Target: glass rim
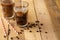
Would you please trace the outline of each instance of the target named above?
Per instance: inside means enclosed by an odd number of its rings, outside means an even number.
[[[19,2],[19,5],[15,5],[15,7],[14,8],[18,6],[22,6],[22,7],[24,6],[24,7],[28,7],[29,6],[29,3],[25,1],[22,1],[23,4],[23,6],[22,5],[20,5],[21,4],[21,2]],[[24,3],[28,5],[25,6]],[[16,4],[18,3],[18,2]]]
[[[24,4],[24,2],[28,5],[26,6],[24,7],[27,7],[29,6],[29,3],[25,1],[22,1]]]
[[[16,13],[18,11],[20,12],[21,11],[22,12],[23,7],[25,11],[28,8],[29,5],[28,2],[25,1],[22,1],[22,2],[25,2],[23,3],[23,6],[19,4],[19,5],[17,5],[14,7],[14,10]],[[24,3],[26,3],[24,4]],[[25,5],[25,4],[27,4]]]

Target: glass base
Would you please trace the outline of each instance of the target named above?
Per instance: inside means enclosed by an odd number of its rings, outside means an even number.
[[[10,20],[14,18],[15,17],[15,13],[12,13],[14,14],[10,17],[4,17],[5,19]],[[4,15],[3,14],[3,16],[4,16]]]
[[[27,23],[24,25],[19,25],[17,24],[18,27],[23,28],[27,26],[29,24]]]

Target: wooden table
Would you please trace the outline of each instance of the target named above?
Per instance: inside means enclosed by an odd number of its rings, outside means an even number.
[[[16,37],[17,35],[20,39],[18,40],[58,40],[56,34],[55,35],[54,25],[52,23],[51,18],[49,14],[49,12],[46,5],[45,0],[23,0],[26,1],[29,3],[29,7],[28,18],[28,22],[34,23],[37,19],[36,20],[36,15],[37,13],[37,17],[40,22],[39,25],[39,27],[38,26],[31,28],[27,29],[26,27],[26,29],[17,27],[18,26],[14,26],[14,27],[17,32],[21,32],[19,31],[24,30],[22,33],[23,34],[18,35],[11,27],[12,26],[9,27],[11,30],[10,35],[9,36],[9,40],[12,40],[10,39],[12,36],[14,40],[16,40],[15,36]],[[8,22],[4,19],[2,13],[2,9],[0,5],[0,18],[1,16],[0,21],[0,40],[7,40],[7,36],[5,39],[4,36],[4,32],[2,26],[1,18],[2,18],[6,29],[8,31]],[[39,28],[40,26],[41,28],[40,30]],[[16,1],[18,0],[14,0]],[[42,26],[42,24],[43,24],[43,25]]]
[[[60,0],[48,0],[50,1],[47,0],[45,1],[50,15],[52,20],[53,25],[54,23],[54,27],[53,27],[55,32],[58,39],[59,40],[60,40],[60,30],[59,32],[60,28]]]

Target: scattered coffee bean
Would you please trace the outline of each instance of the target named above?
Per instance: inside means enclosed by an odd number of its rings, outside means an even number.
[[[39,24],[42,26],[43,26],[43,24]]]
[[[36,23],[32,23],[31,26],[34,26],[35,24]]]
[[[8,32],[8,36],[10,33],[11,32]]]
[[[37,32],[39,32],[38,30]]]
[[[19,33],[22,34],[22,32]]]
[[[16,36],[17,39],[20,39],[18,38],[20,37]]]
[[[41,29],[41,27],[38,28]]]
[[[33,26],[29,25],[30,28],[33,28],[31,27]]]
[[[22,32],[18,32],[18,34],[22,34]]]
[[[9,28],[8,31],[8,35],[9,35],[11,30]]]
[[[3,37],[6,38],[6,36]]]
[[[29,30],[29,27],[26,28]]]
[[[28,32],[33,32],[31,30]]]
[[[11,31],[9,28],[8,31]]]
[[[28,21],[28,26],[30,24]]]
[[[11,37],[11,40],[14,38],[12,37]]]
[[[41,29],[40,32],[42,32]]]
[[[44,32],[47,33],[49,32]]]
[[[21,32],[24,32],[24,30],[21,30]]]
[[[38,19],[37,21],[34,22],[39,23]]]

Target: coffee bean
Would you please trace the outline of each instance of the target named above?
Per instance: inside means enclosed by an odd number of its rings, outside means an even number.
[[[37,21],[34,22],[39,23],[38,19]]]
[[[43,24],[39,24],[42,26],[43,26]]]
[[[6,36],[3,37],[6,38]]]
[[[42,32],[41,29],[40,32]]]
[[[11,40],[14,38],[12,37],[11,37]]]
[[[8,30],[8,34],[9,36],[11,29],[10,31],[10,27]],[[8,26],[9,27],[9,23]]]
[[[22,34],[22,32],[18,32],[18,34]]]
[[[28,21],[28,26],[30,24]]]
[[[36,23],[32,23],[31,26],[34,26],[35,24]]]
[[[33,26],[29,25],[30,28],[33,28],[31,27]]]
[[[26,28],[29,30],[29,27]]]
[[[37,32],[39,32],[38,30]]]
[[[38,28],[41,29],[41,27]]]
[[[9,28],[8,31],[11,31]]]
[[[17,39],[20,39],[18,38],[20,37],[16,36]]]
[[[21,30],[21,32],[24,32],[24,30]]]
[[[28,32],[33,32],[31,30]]]
[[[47,33],[49,32],[44,32]]]

